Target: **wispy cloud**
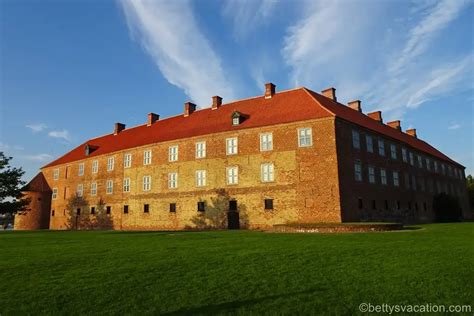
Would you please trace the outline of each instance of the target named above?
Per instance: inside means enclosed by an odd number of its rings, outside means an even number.
[[[210,97],[217,94],[227,99],[234,99],[234,92],[230,83],[223,70],[219,56],[215,53],[208,40],[200,30],[189,1],[178,1],[122,0],[121,4],[126,17],[129,28],[132,34],[141,44],[145,50],[153,59],[165,78],[172,84],[182,89],[194,101],[201,105],[206,106],[210,104]]]
[[[231,19],[233,26],[233,30],[234,36],[238,39],[246,38],[250,32],[263,23],[265,23],[272,14],[276,8],[277,0],[263,0],[259,1],[251,0],[229,0],[224,3],[222,11],[223,15],[228,19]]]
[[[68,131],[64,129],[63,130],[57,131],[50,131],[47,135],[51,137],[54,138],[62,139],[69,142],[71,139],[69,131]]]
[[[43,162],[51,160],[53,158],[51,155],[42,153],[42,154],[31,155],[27,155],[23,156],[24,159],[34,161]]]
[[[425,52],[435,37],[455,19],[460,13],[470,2],[466,0],[444,0],[436,3],[432,2],[433,5],[425,4],[423,11],[425,15],[416,26],[411,29],[408,35],[408,39],[399,57],[390,65],[389,70],[392,72],[396,73],[408,66],[420,55]]]
[[[47,127],[47,125],[43,123],[40,123],[36,124],[30,124],[25,126],[30,129],[31,129],[33,133],[37,133],[42,131],[46,129]]]
[[[454,123],[447,128],[450,130],[456,130],[462,127],[461,126],[461,125],[457,123]]]

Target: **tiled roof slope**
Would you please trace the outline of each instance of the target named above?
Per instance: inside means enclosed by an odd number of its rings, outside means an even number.
[[[145,124],[124,130],[116,135],[110,134],[89,140],[56,160],[43,167],[44,168],[127,149],[156,143],[209,134],[242,129],[280,124],[326,117],[337,116],[378,132],[407,143],[411,146],[441,159],[456,163],[426,143],[411,136],[379,123],[356,111],[305,88],[299,88],[275,93],[272,98],[266,100],[264,96],[240,100],[223,105],[216,110],[209,108],[197,111],[186,117],[180,115],[156,121],[150,127]],[[235,110],[249,117],[238,126],[231,126],[231,116]],[[98,147],[89,156],[85,155],[85,144]]]

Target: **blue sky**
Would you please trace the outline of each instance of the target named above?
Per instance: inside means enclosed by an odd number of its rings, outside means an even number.
[[[403,128],[417,128],[419,136],[467,167],[467,173],[474,173],[473,113],[474,95],[474,6],[472,1],[451,0],[439,1],[379,1],[371,0],[317,1],[209,1],[91,1],[23,1],[3,0],[0,4],[0,149],[15,158],[13,164],[26,170],[25,179],[31,179],[41,166],[90,138],[112,132],[114,122],[123,122],[129,127],[146,122],[146,113],[153,112],[165,117],[181,113],[184,102],[191,100],[201,107],[209,107],[212,95],[220,95],[227,101],[262,94],[264,82],[274,82],[279,90],[305,86],[316,91],[332,86],[336,88],[339,101],[345,103],[354,99],[361,99],[364,112],[382,110],[384,120],[401,119]]]

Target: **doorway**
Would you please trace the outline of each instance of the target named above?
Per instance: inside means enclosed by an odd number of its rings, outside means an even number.
[[[229,203],[229,210],[227,214],[228,225],[228,229],[239,229],[240,227],[239,213],[237,209],[237,201],[235,200],[230,200]]]

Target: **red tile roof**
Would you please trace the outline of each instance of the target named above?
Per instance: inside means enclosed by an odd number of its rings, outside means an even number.
[[[350,121],[409,144],[411,146],[441,159],[456,163],[426,143],[420,140],[376,122],[362,114],[305,88],[299,88],[275,93],[272,98],[267,99],[263,96],[240,100],[223,105],[216,110],[209,108],[196,111],[187,117],[180,115],[160,120],[150,126],[146,124],[123,130],[118,135],[111,134],[88,140],[63,156],[44,166],[44,168],[136,147],[145,145],[209,134],[299,121],[334,116]],[[231,126],[231,115],[235,110],[249,117],[238,126]],[[85,144],[98,147],[89,156],[85,155]]]

